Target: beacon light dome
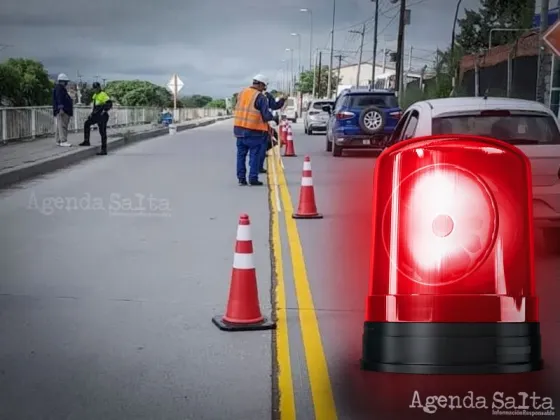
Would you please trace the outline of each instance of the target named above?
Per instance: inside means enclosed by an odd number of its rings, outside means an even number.
[[[519,149],[496,139],[459,135],[420,138],[398,143],[385,151],[377,160],[374,177],[372,268],[366,310],[362,367],[369,370],[412,373],[489,373],[533,371],[541,368],[538,302],[535,292],[531,173],[529,160]]]

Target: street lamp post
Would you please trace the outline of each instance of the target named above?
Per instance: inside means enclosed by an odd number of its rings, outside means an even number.
[[[290,58],[290,95],[292,95],[294,91],[294,68],[293,64],[294,58],[294,49],[292,48],[286,48],[286,51],[289,51],[291,55]]]
[[[332,95],[332,73],[334,54],[334,36],[336,16],[336,0],[333,0],[332,19],[331,41],[330,58],[329,70],[328,77],[327,98],[331,99]]]
[[[298,73],[301,73],[302,69],[302,65],[301,54],[302,50],[301,49],[301,34],[297,33],[293,33],[290,35],[295,36],[298,38]]]
[[[313,17],[312,10],[307,8],[303,8],[299,10],[301,11],[299,12],[309,13],[310,19],[310,36],[309,55],[309,70],[311,71],[313,67]]]

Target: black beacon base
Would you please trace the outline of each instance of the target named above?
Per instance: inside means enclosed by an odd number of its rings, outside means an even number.
[[[542,369],[540,323],[420,323],[364,322],[362,366],[363,370],[392,373],[421,374],[493,374],[530,372]]]

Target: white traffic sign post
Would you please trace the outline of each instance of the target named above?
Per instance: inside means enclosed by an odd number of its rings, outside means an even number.
[[[178,76],[177,74],[174,74],[167,85],[167,88],[172,92],[174,101],[173,122],[176,122],[177,102],[178,95],[179,91],[183,88],[184,84]]]

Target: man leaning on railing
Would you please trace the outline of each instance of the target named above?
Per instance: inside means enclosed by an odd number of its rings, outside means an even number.
[[[58,75],[57,82],[53,90],[53,114],[56,119],[56,126],[55,135],[56,141],[59,146],[66,147],[72,146],[72,144],[68,142],[68,128],[70,119],[73,115],[73,101],[67,91],[66,87],[69,83],[69,79],[67,75],[63,73]]]

